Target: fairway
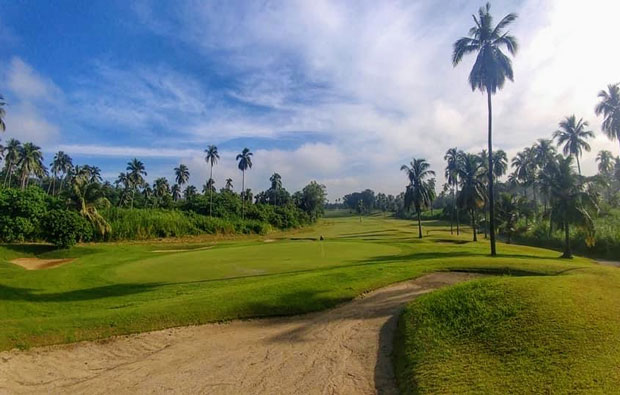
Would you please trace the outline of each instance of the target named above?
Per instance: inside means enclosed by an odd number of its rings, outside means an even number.
[[[422,297],[408,309],[399,331],[396,365],[400,387],[406,392],[414,388],[429,392],[476,387],[482,390],[501,390],[509,376],[514,387],[537,366],[543,371],[531,389],[567,388],[577,375],[589,378],[579,388],[610,388],[619,383],[618,371],[611,368],[620,362],[620,310],[620,270],[597,265],[586,259],[561,260],[557,251],[501,243],[499,257],[489,258],[487,241],[471,242],[469,232],[451,236],[446,224],[430,221],[424,223],[425,238],[417,239],[417,226],[410,222],[374,216],[361,219],[350,217],[324,219],[313,227],[287,233],[229,239],[207,238],[190,242],[87,244],[68,250],[55,250],[42,245],[4,245],[0,250],[0,348],[4,350],[93,339],[172,327],[240,318],[290,315],[325,309],[352,299],[364,292],[436,271],[464,271],[502,276],[473,282]],[[8,261],[33,256],[46,259],[76,258],[60,267],[29,271]],[[521,354],[512,355],[510,339],[519,339]],[[569,362],[559,364],[563,350],[572,350]]]

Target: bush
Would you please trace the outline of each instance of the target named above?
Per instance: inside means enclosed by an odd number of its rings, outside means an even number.
[[[24,190],[9,188],[0,190],[0,239],[5,242],[20,242],[26,240],[31,240],[39,237],[38,232],[41,219],[45,214],[51,201],[44,191],[38,187],[30,187]]]
[[[80,215],[76,212],[64,209],[56,209],[48,211],[42,220],[42,234],[44,239],[58,247],[63,248],[70,248],[79,241],[88,236],[91,230],[89,223]]]

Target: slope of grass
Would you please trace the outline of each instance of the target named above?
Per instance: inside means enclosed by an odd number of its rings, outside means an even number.
[[[184,325],[247,317],[286,315],[323,309],[353,298],[362,292],[438,270],[462,270],[515,275],[478,281],[428,295],[411,306],[401,325],[403,350],[397,368],[404,388],[421,392],[452,392],[473,388],[495,391],[508,388],[533,389],[565,388],[574,381],[578,387],[605,389],[618,382],[618,356],[620,352],[618,301],[618,272],[594,265],[587,259],[559,260],[557,252],[525,246],[499,245],[500,257],[490,258],[486,241],[469,242],[470,235],[451,236],[445,224],[429,221],[424,224],[425,239],[417,239],[417,227],[413,222],[377,217],[328,218],[306,230],[271,235],[275,240],[248,237],[238,240],[210,240],[200,243],[120,243],[83,245],[68,251],[58,251],[42,245],[0,246],[0,349],[77,341]],[[29,272],[7,261],[28,256],[47,258],[74,257],[76,261],[53,269]],[[581,381],[572,380],[576,374],[583,376]]]
[[[620,272],[617,268],[591,267],[566,272],[561,275],[540,277],[533,276],[492,278],[460,285],[432,293],[416,300],[407,308],[400,320],[396,344],[395,364],[402,393],[460,393],[465,392],[488,393],[581,393],[585,392],[616,393],[620,387]]]

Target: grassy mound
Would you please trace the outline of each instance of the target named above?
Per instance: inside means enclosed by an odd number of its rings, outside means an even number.
[[[402,393],[460,393],[465,392],[488,393],[551,393],[591,392],[614,393],[620,387],[620,270],[614,268],[592,267],[566,272],[557,276],[492,278],[460,285],[435,292],[418,299],[409,305],[400,320],[396,343],[395,367]]]

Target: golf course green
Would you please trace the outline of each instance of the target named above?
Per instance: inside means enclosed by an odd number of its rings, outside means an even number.
[[[72,342],[165,328],[241,318],[297,314],[324,309],[353,298],[366,291],[435,271],[469,271],[496,275],[427,294],[409,305],[400,322],[395,359],[396,372],[403,392],[450,392],[470,388],[494,391],[508,384],[525,392],[597,390],[603,392],[620,387],[620,269],[595,264],[587,258],[560,259],[557,251],[499,243],[499,257],[489,257],[487,241],[471,242],[471,234],[451,235],[448,226],[439,222],[425,221],[423,239],[417,238],[417,225],[411,222],[374,216],[326,218],[310,229],[233,239],[211,237],[175,242],[85,244],[66,250],[56,250],[44,245],[0,245],[0,350]],[[18,258],[75,258],[61,266],[39,270],[26,270],[10,261]]]

